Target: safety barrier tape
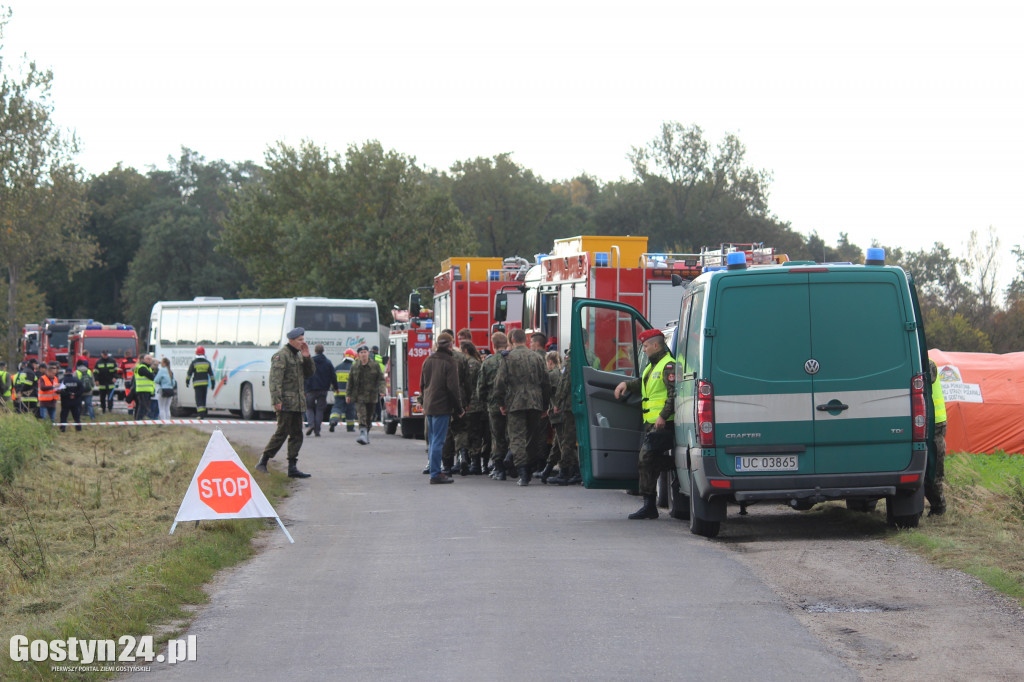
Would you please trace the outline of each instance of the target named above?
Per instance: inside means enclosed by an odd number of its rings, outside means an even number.
[[[53,426],[63,427],[72,426],[133,426],[156,425],[174,425],[207,424],[252,425],[277,426],[275,421],[220,420],[216,419],[174,419],[171,420],[112,421],[108,421],[72,423],[53,423]],[[373,426],[384,427],[383,423],[374,421]]]

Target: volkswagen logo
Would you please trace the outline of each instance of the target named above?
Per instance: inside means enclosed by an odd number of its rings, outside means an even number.
[[[819,362],[812,358],[806,361],[804,365],[805,372],[810,375],[814,375],[819,371],[820,367]]]

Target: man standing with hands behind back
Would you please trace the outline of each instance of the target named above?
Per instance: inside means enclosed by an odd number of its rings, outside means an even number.
[[[307,478],[311,475],[297,469],[297,457],[303,441],[303,418],[305,407],[304,380],[314,374],[314,365],[307,345],[304,340],[304,328],[297,327],[287,333],[288,343],[271,358],[270,387],[271,401],[277,414],[277,428],[267,445],[256,468],[258,472],[267,473],[267,464],[276,454],[287,439],[288,476],[292,478]]]

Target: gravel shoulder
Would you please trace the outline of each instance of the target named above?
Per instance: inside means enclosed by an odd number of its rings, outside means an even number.
[[[796,512],[780,506],[750,507],[748,517],[731,514],[718,542],[771,587],[800,622],[864,680],[1024,680],[1024,610],[1017,603],[998,594],[973,577],[956,570],[937,567],[909,551],[865,534],[862,528],[830,523],[828,515]]]

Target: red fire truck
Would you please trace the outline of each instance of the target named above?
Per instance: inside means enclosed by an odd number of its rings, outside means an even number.
[[[386,434],[394,434],[400,425],[402,438],[424,438],[424,416],[418,398],[420,394],[420,374],[423,363],[432,351],[433,335],[433,323],[431,311],[420,309],[418,293],[410,295],[409,310],[393,310],[394,322],[390,327],[388,363],[386,378],[385,408],[383,416]]]
[[[134,368],[137,363],[138,351],[138,337],[133,327],[122,323],[106,324],[92,322],[82,325],[77,325],[72,328],[69,335],[69,355],[72,361],[72,367],[77,366],[78,360],[83,358],[83,351],[88,351],[88,368],[93,369],[102,352],[106,351],[118,366],[118,376],[114,392],[117,399],[124,400],[126,392],[125,387],[132,381]]]
[[[93,320],[77,319],[51,319],[44,320],[41,326],[40,351],[39,361],[43,363],[58,362],[62,371],[67,371],[69,358],[69,337],[72,329],[80,325],[91,324]]]
[[[490,348],[490,337],[494,312],[491,307],[497,293],[504,291],[517,292],[530,264],[526,259],[517,256],[508,258],[470,257],[452,257],[442,262],[440,273],[435,276],[433,289],[434,325],[438,330],[450,329],[454,332],[468,328],[472,334],[472,340],[478,349]]]
[[[23,360],[29,360],[34,359],[38,361],[40,352],[40,341],[41,333],[39,324],[32,324],[30,323],[23,326],[19,349]]]
[[[698,276],[705,267],[725,266],[728,252],[745,251],[749,263],[770,263],[787,257],[775,255],[773,248],[758,244],[722,244],[717,249],[704,248],[697,254],[649,253],[647,237],[617,236],[579,236],[556,240],[551,253],[540,257],[540,261],[526,272],[521,288],[522,303],[515,302],[510,292],[498,292],[495,303],[498,320],[502,321],[501,310],[510,311],[504,321],[508,329],[521,326],[528,334],[538,331],[546,335],[550,344],[569,338],[570,311],[574,298],[594,298],[626,303],[643,312],[648,320],[662,327],[672,326],[677,317],[683,291],[680,285]],[[613,350],[601,357],[619,357]],[[522,315],[515,314],[520,306]]]

